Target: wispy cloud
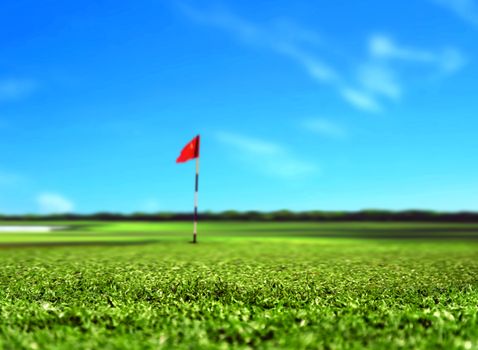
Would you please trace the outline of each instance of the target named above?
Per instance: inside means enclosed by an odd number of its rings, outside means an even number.
[[[299,25],[295,22],[285,18],[282,18],[274,21],[274,27],[277,33],[288,41],[293,42],[299,43],[312,46],[321,46],[325,43],[323,39],[317,32],[303,27]]]
[[[376,113],[382,111],[382,107],[376,99],[374,95],[371,94],[366,91],[353,88],[345,88],[341,90],[342,96],[350,103],[360,109],[367,111]]]
[[[378,63],[371,64],[369,63],[358,67],[357,76],[359,83],[365,90],[370,92],[370,93],[391,99],[396,100],[400,99],[402,92],[402,88],[398,80],[396,72],[385,65]]]
[[[233,156],[246,164],[253,169],[259,170],[264,173],[270,176],[288,179],[306,176],[314,173],[318,171],[318,167],[313,163],[301,159],[294,154],[282,145],[268,141],[237,134],[225,132],[220,132],[216,134],[218,141],[227,146],[234,152]]]
[[[27,97],[33,93],[37,89],[38,85],[36,81],[29,79],[25,79],[10,78],[6,79],[0,79],[0,102],[5,101],[18,100]]]
[[[425,66],[426,70],[422,69],[423,74],[434,74],[441,77],[445,77],[462,69],[466,64],[466,58],[460,51],[454,48],[447,48],[434,51],[397,44],[391,37],[381,34],[372,34],[368,41],[368,57],[365,63],[357,64],[356,69],[356,79],[358,87],[354,89],[342,89],[343,96],[351,102],[370,110],[380,111],[381,107],[377,102],[385,99],[391,101],[400,101],[406,87],[406,83],[410,81],[410,76],[407,72],[407,66],[413,68],[418,65]],[[413,80],[417,77],[414,72]]]
[[[320,45],[321,41],[316,33],[302,28],[290,21],[282,21],[277,25],[262,26],[248,21],[224,10],[200,11],[184,4],[179,5],[183,13],[196,22],[206,25],[218,27],[231,33],[244,43],[268,49],[291,59],[302,66],[313,78],[323,82],[331,82],[337,80],[337,75],[334,69],[319,58],[301,46],[303,42],[316,46]]]
[[[316,57],[312,54],[297,46],[292,43],[282,42],[284,43],[277,43],[276,51],[285,55],[293,59],[302,66],[311,77],[316,80],[323,83],[341,84],[341,79],[336,71],[332,67]]]
[[[74,209],[74,203],[70,200],[63,196],[59,194],[53,193],[42,193],[37,198],[37,203],[41,212],[49,214],[54,213],[71,213]]]
[[[179,9],[190,19],[201,24],[220,28],[232,34],[243,43],[267,49],[288,58],[297,64],[313,79],[319,83],[329,85],[348,103],[356,108],[370,112],[376,112],[380,110],[379,103],[371,96],[360,98],[350,98],[350,94],[343,91],[353,90],[350,85],[334,67],[316,54],[324,47],[319,35],[309,30],[302,28],[290,21],[283,21],[281,25],[262,25],[253,23],[224,10],[201,11],[182,4]]]
[[[475,0],[431,0],[434,2],[452,11],[464,20],[470,23],[475,26],[478,26],[478,6]]]
[[[347,132],[344,127],[330,120],[321,118],[317,118],[315,119],[310,119],[304,120],[301,124],[302,128],[316,134],[335,139],[343,139],[347,137]]]
[[[419,63],[430,64],[447,73],[452,73],[464,67],[466,60],[463,54],[455,48],[447,48],[435,52],[418,48],[414,48],[400,45],[393,41],[390,37],[379,34],[374,34],[369,41],[369,51],[372,57],[384,60],[399,60]]]
[[[333,89],[347,103],[357,109],[371,113],[378,113],[383,111],[386,102],[399,101],[403,95],[406,82],[406,75],[402,74],[402,68],[394,63],[402,62],[426,65],[442,75],[447,75],[457,72],[465,66],[466,62],[465,56],[458,50],[454,48],[445,48],[435,51],[398,44],[386,35],[378,34],[372,35],[368,41],[368,56],[362,59],[358,59],[352,63],[352,70],[356,75],[350,75],[350,67],[340,69],[322,57],[330,57],[331,50],[321,37],[312,31],[304,29],[290,21],[283,21],[281,25],[266,23],[255,23],[242,18],[224,9],[216,10],[199,10],[183,4],[179,6],[183,14],[192,20],[201,24],[219,28],[230,33],[237,39],[243,43],[265,49],[288,58],[300,66],[312,79]],[[460,0],[437,0],[444,2],[460,2]],[[471,0],[462,0],[469,8]]]

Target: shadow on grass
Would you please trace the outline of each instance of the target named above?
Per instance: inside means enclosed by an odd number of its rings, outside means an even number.
[[[430,234],[416,233],[400,234],[387,232],[383,233],[375,232],[377,233],[353,233],[341,232],[339,233],[315,233],[297,234],[296,237],[323,238],[334,238],[338,239],[343,238],[361,239],[394,240],[478,240],[478,233],[474,234],[464,234],[442,233],[438,234],[428,233]]]

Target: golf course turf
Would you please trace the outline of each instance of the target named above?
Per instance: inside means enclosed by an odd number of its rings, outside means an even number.
[[[253,222],[203,223],[199,226],[199,245],[190,244],[192,225],[187,223],[85,222],[30,223],[31,226],[58,225],[66,229],[47,233],[0,233],[0,349],[222,349],[229,348],[248,349],[478,349],[478,224],[394,223],[257,223]],[[0,223],[6,226],[26,223]]]

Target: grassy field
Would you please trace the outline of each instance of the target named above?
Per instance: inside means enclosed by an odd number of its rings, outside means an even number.
[[[388,348],[478,349],[478,225],[366,223],[201,223],[198,245],[189,244],[191,225],[180,223],[53,223],[69,229],[46,234],[0,234],[0,349],[156,349],[160,348],[209,349],[235,348],[294,349]]]

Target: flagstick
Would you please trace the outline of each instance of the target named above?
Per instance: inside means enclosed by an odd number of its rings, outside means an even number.
[[[196,160],[196,168],[195,189],[195,199],[194,216],[194,220],[193,239],[193,243],[197,243],[197,233],[198,213],[198,201],[199,171],[199,157],[197,157]]]

